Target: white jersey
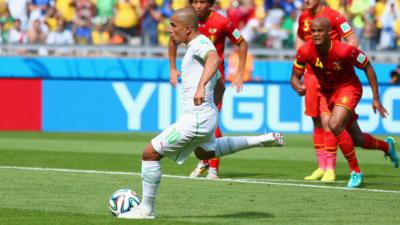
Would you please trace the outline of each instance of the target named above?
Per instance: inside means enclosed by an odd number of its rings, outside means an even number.
[[[215,74],[206,85],[205,102],[199,106],[194,106],[194,96],[199,82],[204,69],[204,66],[208,52],[212,50],[216,50],[213,44],[205,35],[199,35],[189,42],[187,46],[187,50],[183,58],[181,67],[182,73],[182,100],[183,111],[186,113],[204,112],[215,111],[216,107],[214,103],[214,90],[217,79],[221,76],[217,70],[216,76]]]

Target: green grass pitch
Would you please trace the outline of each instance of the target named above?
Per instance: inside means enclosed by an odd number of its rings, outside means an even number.
[[[221,160],[221,180],[211,181],[204,179],[187,179],[188,175],[198,161],[193,156],[180,166],[168,159],[162,160],[163,177],[159,191],[156,219],[152,221],[137,221],[121,220],[112,216],[107,207],[109,195],[119,188],[130,188],[141,193],[141,186],[139,173],[141,151],[154,134],[132,133],[57,133],[1,132],[0,137],[0,225],[66,225],[150,224],[184,225],[203,224],[245,225],[254,224],[295,224],[314,225],[332,224],[343,225],[356,224],[365,225],[400,224],[400,169],[396,169],[391,166],[389,159],[385,160],[382,152],[357,149],[357,153],[361,167],[365,175],[365,183],[362,188],[355,190],[344,189],[349,175],[347,164],[339,151],[337,166],[337,182],[328,184],[319,182],[306,182],[301,179],[316,167],[311,135],[286,135],[287,144],[284,148],[254,149],[226,157]],[[400,137],[395,137],[399,142]]]

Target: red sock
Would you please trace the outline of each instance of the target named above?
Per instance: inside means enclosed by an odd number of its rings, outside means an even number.
[[[337,139],[332,132],[328,131],[326,131],[325,134],[325,148],[327,152],[326,162],[327,166],[327,169],[335,170],[336,164],[336,160],[337,144]]]
[[[324,141],[325,137],[324,130],[321,128],[314,128],[313,136],[314,148],[317,157],[318,167],[323,170],[327,169],[326,168],[325,153],[325,145]]]
[[[209,167],[217,169],[218,172],[219,170],[219,165],[220,161],[219,158],[214,158],[209,160]],[[220,126],[218,126],[215,131],[215,137],[217,138],[222,137],[222,133],[219,127]]]
[[[361,171],[358,165],[358,163],[355,150],[354,149],[354,145],[351,137],[349,133],[345,130],[343,130],[340,134],[336,136],[339,145],[344,156],[347,160],[349,164],[350,170],[356,172],[356,173],[360,173]]]
[[[363,133],[364,141],[362,145],[362,148],[367,149],[377,149],[382,151],[386,153],[388,153],[389,149],[389,144],[381,140],[374,137],[367,133]]]

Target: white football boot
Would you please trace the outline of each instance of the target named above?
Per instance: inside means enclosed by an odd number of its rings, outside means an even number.
[[[275,132],[265,133],[264,136],[265,140],[261,143],[263,147],[282,147],[285,143],[283,134]]]
[[[119,213],[118,218],[127,219],[155,219],[155,217],[154,213],[149,213],[143,208],[139,206],[133,208],[129,211],[125,213],[120,214]]]

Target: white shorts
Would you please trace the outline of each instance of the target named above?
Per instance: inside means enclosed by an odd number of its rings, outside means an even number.
[[[214,133],[218,123],[218,114],[216,110],[215,112],[208,115],[205,115],[200,113],[188,114],[184,114],[173,124],[164,130],[157,136],[151,140],[152,145],[155,150],[162,155],[170,158],[181,165],[196,148],[201,147],[205,150],[211,151],[214,150],[215,144],[215,138]]]

